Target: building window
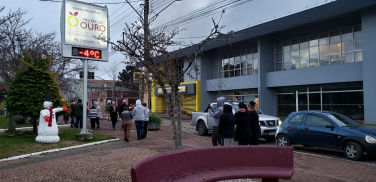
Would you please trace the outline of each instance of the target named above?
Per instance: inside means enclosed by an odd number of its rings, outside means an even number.
[[[347,83],[342,83],[319,85],[300,86],[294,87],[281,87],[276,89],[277,97],[277,101],[278,117],[286,117],[292,112],[296,111],[296,102],[294,92],[298,89],[298,110],[320,110],[331,111],[339,113],[349,117],[355,120],[364,120],[363,82],[349,82]]]
[[[362,61],[362,45],[361,26],[352,27],[343,29],[302,38],[275,44],[275,53],[276,71],[296,69],[311,67],[356,62]]]
[[[219,92],[215,92],[213,95],[215,99],[221,96],[226,98],[225,99],[228,101],[238,101],[238,102],[242,101],[246,102],[253,101],[258,101],[258,90],[256,89],[251,89],[247,90],[231,90],[221,91],[220,95]]]
[[[258,53],[257,49],[251,49],[253,50],[249,50],[240,52],[234,54],[224,55],[222,59],[216,59],[214,62],[214,77],[215,79],[222,78],[234,77],[250,75],[259,73],[258,72]]]

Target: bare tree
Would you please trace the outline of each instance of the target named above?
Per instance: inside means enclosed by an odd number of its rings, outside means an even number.
[[[146,72],[152,74],[152,82],[150,85],[154,87],[161,87],[168,107],[168,114],[170,118],[173,135],[174,149],[180,149],[182,145],[181,132],[182,132],[181,117],[181,102],[179,90],[179,85],[186,74],[191,78],[196,79],[199,69],[196,63],[196,56],[202,53],[205,47],[216,40],[220,36],[228,36],[228,34],[221,34],[219,23],[223,16],[223,12],[220,17],[219,22],[212,19],[213,27],[207,37],[199,43],[184,50],[179,49],[171,52],[168,49],[173,46],[182,45],[182,42],[173,41],[173,38],[182,30],[178,29],[164,27],[145,31],[143,30],[144,26],[142,17],[134,23],[130,24],[125,24],[123,35],[123,39],[116,42],[109,42],[112,46],[113,50],[122,52],[128,59],[130,64],[141,63],[144,67]],[[148,79],[148,75],[143,77],[143,82]],[[99,36],[98,36],[102,41],[107,41]],[[181,68],[181,65],[186,65],[186,67]],[[149,91],[147,87],[144,91]],[[146,22],[149,24],[152,22]]]
[[[112,94],[112,103],[115,99],[115,90],[116,84],[115,84],[118,72],[117,71],[117,67],[118,63],[115,61],[111,63],[113,64],[112,65],[110,69],[108,70],[105,69],[105,70],[109,77],[113,79]]]
[[[232,83],[228,84],[227,79],[223,78],[218,78],[220,79],[217,79],[209,81],[210,85],[216,90],[218,91],[219,97],[222,96],[221,93],[221,91],[226,90],[230,88],[231,88],[231,84]]]
[[[69,59],[61,57],[61,44],[55,41],[56,33],[50,33],[44,34],[35,32],[32,30],[26,30],[25,25],[31,21],[31,19],[25,20],[22,18],[27,12],[19,10],[14,12],[10,11],[6,16],[0,18],[0,77],[2,77],[8,87],[12,81],[17,71],[21,69],[25,69],[26,67],[21,60],[23,56],[23,52],[27,52],[31,55],[37,55],[36,52],[40,53],[44,56],[50,55],[53,60],[49,71],[57,73],[55,77],[60,86],[62,94],[73,96],[75,93],[74,85],[76,81],[76,77],[79,71],[83,70],[83,65],[81,61],[74,59]],[[96,70],[96,64],[89,64],[89,70]],[[0,11],[4,10],[3,6]]]

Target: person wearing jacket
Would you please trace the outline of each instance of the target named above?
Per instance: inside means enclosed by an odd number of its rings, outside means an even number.
[[[74,112],[76,119],[75,127],[76,127],[77,129],[79,124],[81,129],[83,126],[83,107],[82,100],[80,99],[78,99],[78,101],[74,106]]]
[[[249,111],[250,111],[251,121],[250,119],[251,132],[252,134],[249,145],[258,145],[258,140],[261,135],[261,129],[259,123],[259,117],[257,112],[255,108],[255,103],[254,101],[250,101],[247,106]]]
[[[221,139],[218,135],[218,131],[219,119],[222,114],[222,108],[224,104],[225,99],[224,97],[221,97],[217,98],[217,107],[215,111],[214,112],[212,108],[211,105],[209,110],[208,108],[209,116],[214,118],[213,125],[212,140],[213,146],[217,146],[217,144],[218,142],[221,146],[222,144]]]
[[[95,102],[97,114],[96,118],[96,122],[97,126],[96,129],[99,129],[100,128],[99,125],[100,109],[99,102]]]
[[[115,104],[117,103],[113,102],[112,101],[112,106],[110,108],[110,117],[112,122],[113,130],[115,130],[115,126],[117,122],[118,108]]]
[[[234,116],[232,112],[232,106],[230,105],[224,105],[223,108],[223,112],[221,116],[220,116],[218,128],[218,133],[221,137],[222,138],[223,146],[231,146],[233,143],[234,138],[235,134],[235,129],[234,131],[235,124],[235,120]]]
[[[95,128],[95,124],[97,115],[97,111],[95,107],[93,105],[89,111],[89,116],[91,124],[91,129],[94,130]]]
[[[129,108],[127,104],[126,105],[126,101],[125,98],[122,102],[122,104],[119,108],[119,116],[121,119],[121,116],[124,110],[129,110]],[[123,124],[121,127],[123,128]]]
[[[124,131],[124,139],[126,142],[130,142],[129,141],[130,130],[132,125],[132,121],[133,117],[131,113],[129,113],[129,110],[124,110],[121,116],[122,122],[123,120],[122,124]]]
[[[72,99],[71,101],[71,106],[70,104],[71,111],[70,115],[71,119],[71,128],[75,127],[75,120],[74,105],[75,103]]]
[[[144,118],[144,132],[142,136],[140,137],[142,138],[146,138],[148,130],[149,116],[150,112],[148,108],[147,109],[147,104],[145,103],[143,103],[144,109],[145,107]]]
[[[141,101],[139,100],[136,101],[136,106],[133,110],[133,114],[135,119],[135,121],[137,132],[137,140],[140,140],[142,135],[143,135],[144,131],[144,124],[145,112],[145,108],[141,105]]]
[[[250,143],[250,139],[252,135],[250,126],[251,116],[248,110],[247,109],[247,105],[242,102],[241,101],[238,105],[239,109],[235,114],[236,134],[238,142],[238,145],[247,145]]]

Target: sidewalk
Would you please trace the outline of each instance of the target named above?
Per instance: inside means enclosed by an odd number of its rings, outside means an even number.
[[[146,139],[141,140],[137,140],[134,124],[133,122],[129,144],[122,140],[95,146],[65,151],[0,163],[0,181],[131,181],[130,174],[131,165],[145,158],[164,151],[173,150],[173,146],[171,126],[167,120],[163,120],[164,124],[159,131],[149,131]],[[280,180],[297,182],[306,181],[374,181],[376,166],[350,161],[310,155],[294,152],[294,166],[295,170],[292,180]],[[201,137],[190,133],[183,130],[182,136],[183,144],[182,148],[187,148],[206,147],[211,146],[211,139],[207,137]],[[120,128],[119,122],[113,131],[110,121],[101,120],[100,124],[101,128],[95,131],[102,134],[110,134],[121,139],[123,138],[123,132]],[[183,122],[183,127],[190,126],[188,122]],[[210,155],[207,159],[210,160]]]

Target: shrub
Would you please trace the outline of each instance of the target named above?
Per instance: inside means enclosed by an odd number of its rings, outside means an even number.
[[[161,118],[158,117],[154,115],[149,115],[149,123],[155,123],[160,125],[162,122]]]
[[[25,124],[26,122],[26,118],[20,115],[15,115],[14,117],[16,125],[17,124]]]

